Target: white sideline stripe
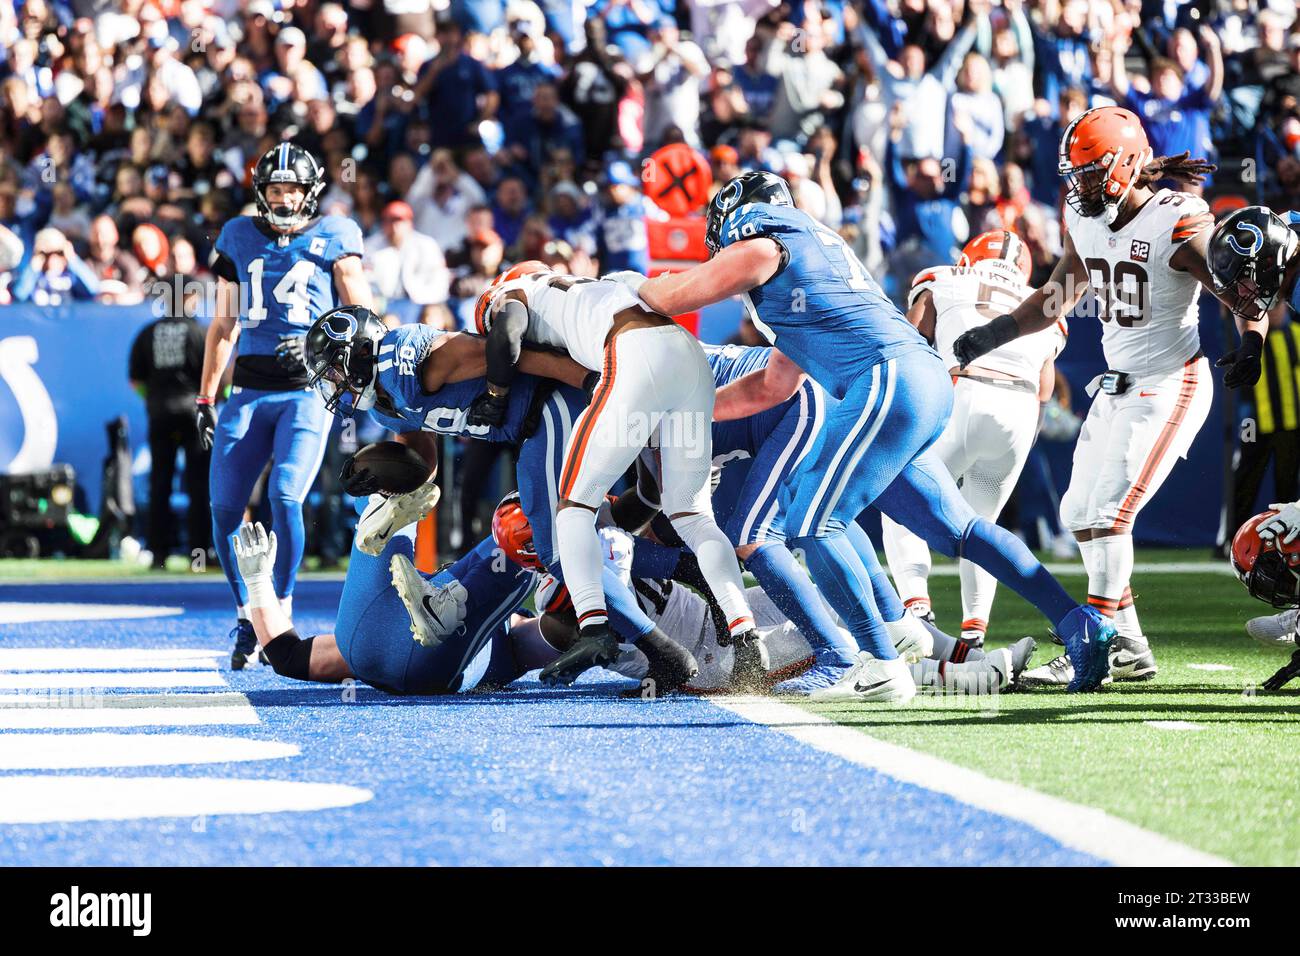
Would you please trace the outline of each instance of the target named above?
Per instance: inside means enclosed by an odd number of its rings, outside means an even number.
[[[89,671],[0,673],[0,689],[63,688],[161,688],[184,687],[227,687],[226,682],[218,671],[141,671],[132,672]]]
[[[968,805],[1027,824],[1068,847],[1120,866],[1159,866],[1218,867],[1235,865],[1226,860],[1197,850],[1117,818],[1101,810],[1059,799],[1010,782],[997,780],[939,758],[874,738],[805,710],[771,700],[735,697],[707,698],[712,704],[758,724],[763,724],[815,748],[894,778],[953,798]]]
[[[0,729],[55,729],[160,726],[189,726],[219,724],[252,725],[260,723],[260,718],[243,694],[235,693],[182,694],[156,695],[106,695],[99,699],[86,695],[70,698],[66,705],[60,705],[61,698],[52,697],[47,705],[41,706],[41,700],[33,694],[0,694]]]
[[[184,612],[182,607],[126,604],[121,605],[77,602],[0,602],[0,624],[127,619],[142,619],[179,615]]]
[[[239,762],[300,756],[299,746],[279,742],[239,738],[161,733],[96,733],[74,734],[15,733],[0,735],[0,770],[43,770],[133,767]]]
[[[1229,562],[1203,561],[1176,562],[1140,564],[1136,572],[1139,576],[1200,573],[1210,573],[1236,576]],[[1069,574],[1082,575],[1086,573],[1080,560],[1070,562],[1048,562],[1043,565],[1053,575]],[[960,568],[956,563],[935,564],[930,571],[931,576],[954,577],[959,574]]]
[[[109,670],[173,670],[216,669],[218,658],[224,658],[228,652],[198,649],[134,648],[106,649],[71,648],[15,648],[0,650],[0,671]]]

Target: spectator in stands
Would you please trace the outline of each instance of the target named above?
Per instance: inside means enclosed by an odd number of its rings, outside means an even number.
[[[768,54],[768,69],[778,75],[779,81],[769,123],[774,140],[791,140],[801,147],[816,129],[823,125],[830,113],[843,105],[844,97],[839,87],[843,84],[843,71],[825,52],[831,23],[809,5],[805,7],[802,30],[787,22],[782,25]]]
[[[525,219],[530,210],[527,187],[521,178],[511,176],[502,180],[498,186],[493,200],[493,228],[500,236],[508,248],[517,241]]]
[[[474,178],[457,166],[451,150],[439,149],[434,152],[429,163],[418,173],[406,198],[415,213],[415,224],[418,231],[435,239],[443,250],[448,253],[459,251],[463,246],[468,228],[466,221],[468,210],[485,202],[487,197]]]
[[[775,103],[778,81],[776,76],[760,67],[764,43],[757,35],[750,37],[745,46],[744,63],[732,72],[734,85],[742,94],[748,115],[759,122],[765,122]]]
[[[583,132],[577,117],[561,103],[557,87],[552,82],[541,82],[533,90],[531,108],[505,127],[505,146],[495,157],[499,164],[533,184],[537,183],[548,157],[557,150],[567,150],[573,155],[583,155],[585,150]]]
[[[665,141],[665,134],[670,126],[682,130],[686,142],[693,146],[699,146],[698,131],[700,112],[700,81],[711,69],[701,49],[693,41],[681,38],[675,21],[670,16],[661,16],[648,31],[651,48],[638,65],[639,78],[645,89],[646,111],[644,126],[644,136],[651,150]]]
[[[600,201],[594,210],[593,223],[597,258],[601,272],[628,270],[646,273],[649,267],[649,250],[646,218],[650,211],[649,204],[642,194],[640,178],[627,162],[619,160],[610,164],[606,172]]]
[[[55,306],[67,304],[74,300],[92,300],[99,292],[99,282],[93,273],[77,255],[70,243],[57,229],[48,227],[36,233],[30,257],[11,286],[13,301],[28,302],[41,306]]]
[[[438,54],[425,65],[415,88],[415,99],[422,104],[431,120],[432,142],[433,147],[462,147],[481,143],[479,124],[496,116],[499,104],[496,78],[490,69],[464,49],[464,31],[460,23],[450,17],[439,22],[437,26]]]
[[[515,60],[496,73],[501,101],[499,113],[502,124],[507,128],[525,117],[534,101],[534,92],[541,84],[555,84],[559,79],[559,71],[552,62],[543,62],[539,55],[538,30],[534,21],[526,18],[510,20],[509,28],[511,39],[517,52]]]
[[[366,237],[364,262],[372,285],[378,298],[386,302],[405,300],[420,306],[420,322],[445,328],[450,327],[450,314],[446,305],[449,291],[450,277],[442,251],[434,239],[415,230],[413,210],[405,201],[395,200],[385,206],[380,230]]]

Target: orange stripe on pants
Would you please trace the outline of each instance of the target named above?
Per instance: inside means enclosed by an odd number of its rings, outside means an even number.
[[[617,365],[614,351],[615,339],[611,339],[605,350],[605,363],[600,384],[591,404],[583,414],[583,419],[574,436],[572,445],[562,471],[559,493],[560,499],[567,498],[576,481],[578,472],[596,422],[604,409],[613,388]]]
[[[1121,506],[1116,520],[1112,526],[1112,530],[1126,530],[1132,523],[1138,505],[1146,493],[1149,482],[1169,448],[1188,410],[1198,382],[1198,360],[1194,359],[1185,366],[1180,392],[1174,407],[1133,486]]]

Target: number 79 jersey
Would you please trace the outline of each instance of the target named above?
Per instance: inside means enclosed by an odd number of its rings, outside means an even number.
[[[255,217],[240,216],[225,224],[215,246],[219,258],[227,261],[216,272],[232,271],[241,288],[239,321],[241,329],[239,355],[271,355],[282,339],[303,333],[318,317],[338,305],[333,278],[333,266],[339,259],[363,253],[361,230],[352,219],[331,215],[318,218],[300,231],[282,236]]]
[[[1102,348],[1109,369],[1142,376],[1163,374],[1180,368],[1199,351],[1198,316],[1198,280],[1189,273],[1175,270],[1169,262],[1183,242],[1212,227],[1214,220],[1203,198],[1165,189],[1159,190],[1123,228],[1113,231],[1099,218],[1083,218],[1066,205],[1065,223],[1078,255],[1085,265],[1097,315],[1103,325]]]
[[[770,342],[837,398],[843,398],[851,384],[875,365],[903,352],[930,347],[887,297],[840,235],[799,209],[762,203],[742,206],[728,214],[721,227],[721,246],[759,237],[773,239],[783,250],[782,266],[770,280],[744,294],[745,307],[756,327]]]

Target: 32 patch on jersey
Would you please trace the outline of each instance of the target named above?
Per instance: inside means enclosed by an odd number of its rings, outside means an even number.
[[[1133,261],[1140,262],[1148,262],[1150,254],[1150,242],[1138,240],[1132,240],[1130,257]]]

